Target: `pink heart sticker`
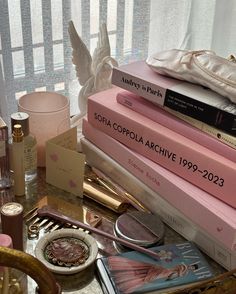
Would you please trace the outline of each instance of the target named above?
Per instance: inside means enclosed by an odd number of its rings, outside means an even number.
[[[77,185],[73,180],[69,180],[69,186],[72,188],[76,188],[77,186]]]
[[[54,154],[50,154],[50,156],[51,160],[55,162],[58,161],[58,156],[55,152]]]
[[[217,231],[219,232],[223,231],[223,228],[221,227],[217,227]]]

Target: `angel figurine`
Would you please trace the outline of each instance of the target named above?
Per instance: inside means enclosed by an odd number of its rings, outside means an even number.
[[[97,46],[92,57],[88,49],[77,33],[77,32],[72,21],[70,21],[68,30],[72,47],[72,61],[75,66],[76,71],[79,82],[82,87],[81,87],[78,98],[78,102],[80,113],[72,118],[71,125],[78,125],[81,120],[87,113],[87,100],[89,96],[95,93],[106,89],[111,88],[111,75],[113,66],[119,66],[116,60],[110,56],[110,47],[107,29],[106,24],[102,24],[99,31]]]

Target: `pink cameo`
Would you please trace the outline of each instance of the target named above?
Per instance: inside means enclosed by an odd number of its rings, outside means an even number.
[[[77,266],[85,263],[89,256],[89,249],[87,245],[82,241],[79,239],[72,237],[63,237],[54,240],[50,242],[49,243],[45,248],[44,253],[47,260],[51,263],[55,265],[62,266],[70,267],[71,266]]]

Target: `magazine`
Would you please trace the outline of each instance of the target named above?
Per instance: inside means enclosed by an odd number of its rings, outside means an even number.
[[[125,252],[118,255],[99,258],[96,262],[97,271],[104,293],[115,294],[142,293],[167,293],[176,289],[180,289],[213,277],[213,273],[208,262],[206,260],[193,242],[186,241],[186,242],[179,244],[169,244],[150,248],[161,256],[157,260],[151,257],[136,251]]]

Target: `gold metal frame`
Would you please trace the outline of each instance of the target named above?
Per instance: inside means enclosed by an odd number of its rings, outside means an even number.
[[[61,294],[61,289],[59,285],[56,281],[53,275],[46,267],[43,263],[31,255],[21,251],[9,248],[4,247],[0,247],[0,265],[17,269],[28,275],[33,279],[34,279],[37,284],[39,289],[37,293],[44,294]]]

